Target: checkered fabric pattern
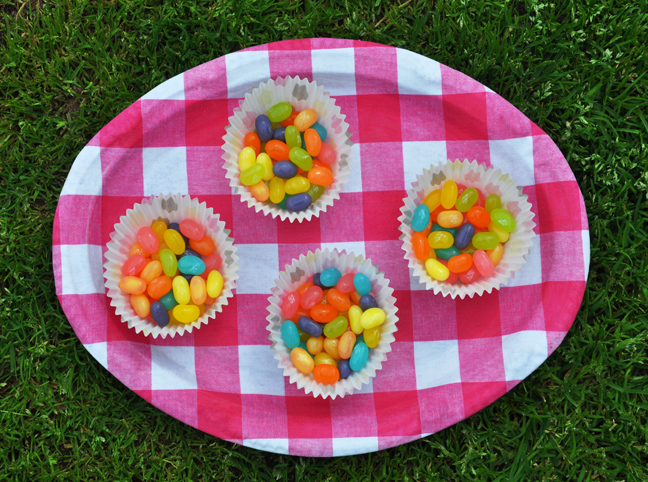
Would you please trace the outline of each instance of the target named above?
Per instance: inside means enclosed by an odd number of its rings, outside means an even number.
[[[589,233],[584,202],[575,178],[559,149],[545,133],[502,97],[461,73],[410,51],[372,43],[335,39],[303,39],[259,46],[215,59],[164,82],[123,111],[90,141],[74,162],[60,196],[53,229],[53,254],[57,296],[74,330],[88,351],[126,386],[163,411],[192,426],[226,440],[267,451],[310,456],[337,456],[376,451],[424,437],[465,419],[495,401],[538,367],[560,344],[572,324],[584,294],[589,264]],[[273,359],[266,324],[268,296],[279,271],[294,258],[315,248],[337,248],[361,254],[379,265],[395,290],[399,320],[393,350],[376,378],[360,392],[341,399],[314,399],[289,384]],[[240,274],[235,297],[214,322],[182,337],[152,340],[122,325],[107,301],[103,280],[103,256],[113,226],[131,205],[159,192],[179,192],[196,197],[222,215],[238,247]],[[508,286],[485,296],[461,300],[435,296],[412,278],[402,252],[397,220],[405,193],[422,169],[447,159],[471,159],[509,172],[523,188],[534,208],[537,235],[526,264]],[[227,120],[247,92],[270,77],[296,75],[317,81],[337,100],[350,126],[355,154],[352,175],[340,200],[317,220],[293,224],[257,214],[233,196],[222,168],[222,139]]]

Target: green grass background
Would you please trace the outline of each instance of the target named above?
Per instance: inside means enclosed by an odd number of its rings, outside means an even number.
[[[246,0],[205,2],[175,1],[52,1],[0,2],[0,480],[320,480],[556,480],[647,481],[648,475],[647,415],[648,243],[647,61],[648,5],[646,1],[503,1],[486,0],[389,2]],[[562,150],[583,191],[591,230],[591,264],[587,292],[573,327],[562,345],[539,369],[507,395],[473,417],[426,439],[373,454],[333,459],[304,458],[269,454],[224,442],[176,421],[133,394],[90,357],[74,334],[56,299],[51,258],[51,229],[58,196],[75,156],[96,132],[132,102],[163,81],[194,66],[239,49],[276,40],[321,36],[360,39],[410,49],[463,72],[497,91],[546,131]]]

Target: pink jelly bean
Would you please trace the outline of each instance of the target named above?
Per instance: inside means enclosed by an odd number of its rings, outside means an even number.
[[[468,270],[459,274],[459,278],[463,284],[469,284],[475,281],[481,277],[479,273],[473,264],[473,266]]]
[[[304,310],[310,310],[314,306],[322,299],[323,295],[323,290],[318,286],[312,286],[306,290],[301,298],[300,305]]]
[[[348,273],[339,279],[336,285],[337,290],[341,293],[349,293],[355,290],[354,283],[354,279],[355,273]]]
[[[477,206],[484,207],[485,207],[485,203],[486,199],[484,195],[480,189],[476,188],[478,195],[478,199],[475,205]]]
[[[183,219],[179,224],[180,232],[188,238],[195,241],[199,241],[203,238],[205,234],[204,229],[199,223],[191,219]]]
[[[335,149],[325,142],[322,142],[320,151],[317,157],[323,163],[328,165],[332,165],[336,161],[337,155]]]
[[[299,307],[300,297],[297,292],[291,292],[287,294],[282,303],[281,308],[284,318],[289,319],[293,318],[296,314]]]
[[[155,232],[149,227],[143,227],[138,230],[137,239],[140,244],[144,250],[148,253],[153,254],[158,252],[159,246],[159,240]]]
[[[473,263],[477,270],[482,276],[487,277],[492,275],[494,271],[495,267],[492,261],[488,255],[482,250],[478,250],[473,253]]]

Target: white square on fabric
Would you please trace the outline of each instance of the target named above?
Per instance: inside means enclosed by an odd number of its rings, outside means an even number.
[[[60,195],[74,194],[79,195],[102,195],[102,177],[100,151],[100,147],[96,146],[85,146],[80,152],[74,162],[67,177]]]
[[[284,454],[288,455],[289,451],[289,439],[271,438],[267,439],[244,439],[243,444],[244,446],[252,448],[263,451],[267,451],[275,453]]]
[[[239,355],[239,366],[241,394],[254,394],[284,396],[285,392],[284,378],[282,369],[278,368],[278,361],[273,358],[274,352],[269,345],[241,345],[238,347]]]
[[[105,293],[103,274],[103,258],[101,246],[84,244],[80,245],[60,245],[61,259],[62,294],[80,294]]]
[[[375,452],[379,450],[378,441],[378,437],[349,437],[345,438],[332,438],[333,446],[333,456],[339,456],[354,455],[364,453]]]
[[[520,271],[515,272],[513,278],[508,280],[506,286],[512,287],[519,286],[524,286],[542,283],[542,269],[541,258],[540,237],[543,235],[537,235],[532,240],[533,244],[530,248],[529,254],[526,257],[526,263],[523,264]]]
[[[361,255],[366,258],[365,245],[364,241],[340,241],[342,242],[328,243],[321,243],[321,249],[323,250],[328,249],[332,251],[336,249],[339,251],[346,250],[347,254],[353,252],[357,256]]]
[[[409,268],[410,278],[410,290],[413,291],[424,291],[427,289],[425,285],[426,284],[421,283],[420,279],[419,277],[414,275],[414,273],[413,269]]]
[[[313,80],[324,87],[325,91],[330,93],[331,96],[352,95],[356,95],[355,72],[355,60],[353,48],[343,48],[341,49],[332,49],[312,50],[311,54],[312,70]]]
[[[589,279],[588,278],[589,273],[590,257],[590,238],[588,230],[582,230],[583,248],[584,266],[585,280]]]
[[[142,99],[181,100],[185,100],[184,89],[184,77],[182,73],[171,78],[160,84],[143,96]]]
[[[445,141],[418,141],[414,142],[402,142],[403,156],[404,180],[404,189],[409,191],[412,187],[412,183],[416,181],[417,175],[421,175],[424,169],[429,169],[431,165],[438,165],[447,161],[447,150]]]
[[[436,341],[414,342],[414,352],[416,372],[417,388],[419,390],[461,382],[459,356],[458,344],[457,340],[443,340],[441,341]]]
[[[100,342],[98,343],[86,344],[84,346],[91,355],[105,368],[107,368],[107,342]]]
[[[270,78],[269,55],[267,51],[247,51],[245,52],[237,52],[225,55],[228,92],[228,98],[244,98],[246,93],[250,92],[262,82],[266,82]]]
[[[533,142],[533,137],[518,138],[503,140],[489,140],[490,156],[491,165],[496,169],[501,169],[504,173],[508,173],[516,182],[518,186],[527,186],[535,184],[534,173]]]
[[[502,346],[506,380],[522,380],[535,370],[548,356],[546,331],[522,331],[516,333],[502,336]]]
[[[397,49],[398,81],[399,94],[404,95],[442,95],[441,71],[439,63],[421,55],[404,49]]]
[[[278,276],[279,261],[278,248],[278,244],[239,244],[237,254],[239,257],[238,263],[239,267],[239,278],[237,281],[237,294],[269,294],[275,280]]]
[[[195,368],[195,355],[193,346],[165,346],[151,345],[152,366],[151,370],[152,390],[168,390],[197,389],[197,382]]]
[[[360,144],[356,143],[351,147],[353,154],[353,163],[350,167],[351,171],[344,186],[344,192],[350,193],[357,192],[362,192],[362,184]]]
[[[166,147],[162,148],[143,148],[143,160],[144,196],[163,194],[188,194],[188,181],[187,172],[186,147]]]

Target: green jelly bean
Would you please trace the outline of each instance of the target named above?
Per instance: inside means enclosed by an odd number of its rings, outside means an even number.
[[[162,265],[165,275],[169,277],[174,277],[177,272],[177,257],[170,249],[166,248],[160,251],[159,255],[159,259]]]
[[[286,102],[281,102],[273,106],[268,110],[267,115],[271,122],[280,122],[287,119],[292,113],[292,107],[290,103]]]
[[[455,204],[455,207],[459,212],[466,213],[469,209],[475,205],[478,199],[478,191],[474,188],[466,188],[458,198]]]
[[[286,144],[291,148],[298,147],[302,146],[300,133],[295,127],[291,125],[286,127],[285,134]]]
[[[456,237],[456,235],[458,228],[454,227],[455,228],[446,228],[441,226],[437,223],[435,223],[432,228],[430,232],[439,231],[444,231],[449,233],[454,237],[452,238]]]
[[[332,321],[326,324],[323,331],[325,336],[329,338],[336,338],[340,336],[347,330],[348,324],[348,320],[343,316],[338,316]]]
[[[281,202],[277,203],[276,202],[276,206],[282,209],[287,209],[286,203],[291,196],[287,194],[286,194],[284,198]]]
[[[453,245],[454,246],[448,247],[450,248],[436,249],[434,250],[437,257],[437,258],[442,260],[447,261],[454,256],[456,256],[460,254],[459,250]]]
[[[514,219],[509,212],[500,208],[496,208],[491,211],[490,215],[492,221],[496,224],[503,230],[507,232],[512,232],[515,228],[516,224]]]
[[[261,181],[265,173],[265,169],[263,165],[257,163],[252,166],[241,173],[240,180],[243,185],[250,186],[254,185]]]
[[[297,330],[299,334],[299,338],[301,342],[306,342],[311,336],[311,335],[303,331],[296,325],[297,326]]]
[[[489,232],[482,232],[474,235],[472,239],[472,243],[474,247],[478,250],[488,250],[493,249],[497,247],[499,243],[499,238],[497,234]]]
[[[177,307],[178,303],[175,299],[174,295],[173,294],[173,290],[170,290],[168,293],[160,298],[160,301],[164,307],[167,311],[173,309],[176,305]]]
[[[303,170],[308,172],[313,166],[312,157],[304,149],[297,147],[292,147],[289,152],[289,157],[292,162]]]
[[[307,192],[311,197],[312,198],[312,202],[315,202],[323,193],[325,189],[325,187],[320,185],[312,184],[311,185]]]
[[[487,198],[485,202],[485,207],[486,211],[490,213],[493,209],[500,208],[501,208],[501,200],[499,196],[495,194],[490,194]]]

